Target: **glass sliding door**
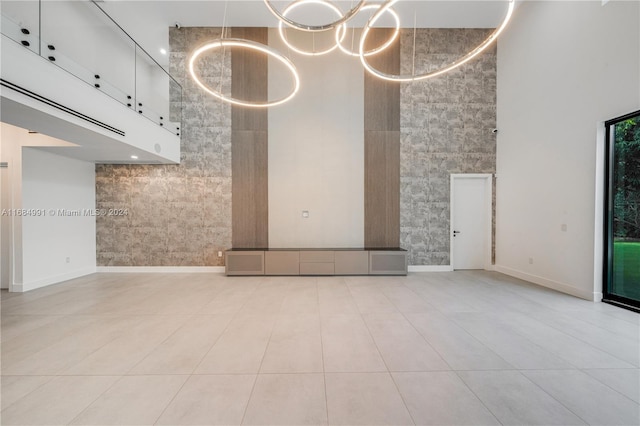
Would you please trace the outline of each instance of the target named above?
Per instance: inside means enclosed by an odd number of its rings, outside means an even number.
[[[605,230],[605,252],[604,301],[622,305],[636,310],[640,310],[640,111],[606,122],[606,153],[607,151]]]

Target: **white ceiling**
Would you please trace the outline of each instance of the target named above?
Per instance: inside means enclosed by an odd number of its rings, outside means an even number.
[[[246,26],[275,27],[278,23],[277,19],[271,14],[262,0],[230,0],[184,1],[140,0],[136,1],[120,0],[107,0],[99,3],[140,45],[160,63],[166,66],[169,60],[159,52],[161,48],[168,49],[168,27],[173,26],[177,23],[184,27],[193,26]],[[421,28],[494,28],[503,20],[507,6],[506,0],[448,0],[442,1],[421,0],[400,0],[394,7],[400,16],[403,27],[410,28],[416,27]],[[304,23],[319,24],[313,20],[321,13],[317,6],[305,6],[308,10],[306,14],[301,6],[299,14],[291,17]],[[357,1],[334,1],[343,10],[349,10]],[[274,1],[273,4],[281,11],[292,2],[288,1]],[[366,19],[366,15],[354,19],[353,26],[362,26]]]

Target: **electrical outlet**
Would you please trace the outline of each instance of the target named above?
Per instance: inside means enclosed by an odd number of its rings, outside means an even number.
[[[533,257],[531,257],[528,259],[529,263],[529,264],[533,264],[534,262],[534,261]]]
[[[217,254],[219,258],[222,258],[223,257],[223,253],[222,251],[218,251]]]
[[[69,264],[70,262],[70,257],[66,257],[66,263]]]
[[[563,232],[567,232],[567,224],[561,224],[561,231]]]
[[[302,217],[305,218],[309,218],[309,211],[305,210],[303,210],[302,213]]]

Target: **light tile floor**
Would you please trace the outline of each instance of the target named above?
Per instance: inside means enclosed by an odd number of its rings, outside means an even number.
[[[469,271],[465,272],[411,274],[407,277],[226,277],[215,274],[97,274],[23,294],[1,293],[2,406],[1,424],[140,425],[301,424],[560,425],[586,424],[640,425],[640,315],[608,305],[584,301],[492,272]]]

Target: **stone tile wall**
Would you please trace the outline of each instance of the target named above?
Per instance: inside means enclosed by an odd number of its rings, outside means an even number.
[[[450,173],[494,173],[496,165],[496,138],[491,131],[496,125],[496,50],[494,46],[477,58],[450,73],[425,81],[401,85],[401,246],[409,250],[409,265],[449,265]],[[404,30],[401,35],[401,68],[403,74],[410,74],[415,66],[415,73],[423,73],[455,60],[479,44],[492,30],[464,29],[418,29],[415,35],[416,44],[414,61],[414,30]]]
[[[102,266],[214,266],[223,264],[223,259],[217,257],[217,252],[231,247],[231,117],[229,105],[217,101],[197,87],[188,75],[186,61],[190,51],[210,39],[220,38],[220,30],[215,28],[171,28],[170,33],[170,72],[183,87],[182,102],[181,165],[96,165],[96,194],[97,208],[118,208],[129,209],[126,217],[97,217],[97,265]],[[224,73],[221,68],[222,58],[213,58],[202,62],[201,75],[213,85],[222,78],[224,89],[228,92],[230,85],[230,56],[227,51],[224,61]],[[180,99],[174,99],[172,114],[176,114]]]
[[[217,101],[197,87],[188,76],[186,61],[190,51],[210,39],[219,37],[220,31],[214,28],[171,28],[170,33],[170,71],[183,87],[181,164],[174,166],[96,165],[96,195],[98,208],[126,208],[130,213],[125,217],[97,217],[97,262],[99,266],[214,266],[223,264],[216,251],[231,247],[231,120],[230,107]],[[409,263],[415,265],[449,265],[449,173],[495,173],[495,135],[490,132],[496,126],[496,50],[492,48],[477,59],[448,74],[435,79],[401,86],[401,246],[410,250]],[[419,29],[416,34],[416,72],[425,71],[424,63],[434,67],[457,58],[479,43],[491,30],[447,29]],[[224,70],[220,69],[221,57],[204,61],[201,75],[217,82],[223,74],[223,90],[229,91],[230,83],[230,54],[224,58]],[[401,66],[405,74],[413,68],[413,29],[402,32]]]

